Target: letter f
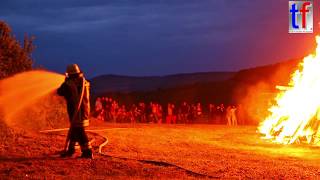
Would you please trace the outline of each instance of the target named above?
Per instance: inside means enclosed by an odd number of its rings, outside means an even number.
[[[304,3],[301,10],[300,11],[302,14],[302,27],[305,28],[306,28],[306,15],[308,11],[309,13],[309,10],[307,10],[307,6],[310,6],[311,5],[310,2],[304,2]]]
[[[292,4],[292,9],[291,7],[290,12],[292,15],[292,27],[296,29],[300,28],[299,27],[296,23],[296,13],[300,12],[296,9],[296,4]]]

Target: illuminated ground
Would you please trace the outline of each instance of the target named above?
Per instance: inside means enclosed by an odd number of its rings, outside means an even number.
[[[160,125],[137,125],[133,127],[129,125],[115,125],[106,124],[92,127],[91,129],[107,128],[109,129],[98,133],[108,137],[110,143],[102,150],[108,155],[115,156],[113,158],[96,154],[95,160],[82,160],[77,158],[61,159],[54,154],[63,147],[65,133],[45,134],[29,133],[23,137],[17,138],[14,144],[1,145],[0,164],[0,177],[34,177],[53,176],[62,177],[71,176],[75,178],[81,176],[85,178],[103,178],[107,177],[126,178],[162,178],[166,179],[179,178],[256,178],[313,178],[320,177],[320,148],[302,145],[293,145],[287,146],[274,144],[260,139],[255,127],[238,127],[232,128],[224,126],[204,125],[193,125],[189,126],[181,125],[174,126]],[[100,137],[91,133],[90,137],[95,139],[95,148],[104,140]]]

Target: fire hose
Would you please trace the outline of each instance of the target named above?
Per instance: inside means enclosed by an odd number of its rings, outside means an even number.
[[[104,138],[104,139],[103,143],[99,145],[99,149],[98,150],[99,154],[102,154],[102,148],[106,145],[108,144],[108,138],[97,133],[94,132],[105,131],[110,130],[110,128],[106,129],[102,129],[94,130],[86,130],[86,132],[90,132],[94,134],[103,138]],[[56,129],[48,130],[38,131],[41,133],[59,132],[63,131],[67,131],[70,129],[68,128],[59,128],[61,129]],[[112,129],[117,129],[115,128],[114,128]],[[121,128],[119,129],[124,129],[122,128]]]
[[[112,130],[117,129],[129,129],[127,128],[109,128],[105,129],[98,129],[92,130],[94,129],[87,130],[85,131],[101,137],[105,140],[99,146],[98,153],[103,156],[115,158],[125,160],[130,160],[137,161],[143,163],[151,164],[161,166],[168,166],[175,167],[186,172],[186,173],[197,177],[206,178],[218,178],[220,177],[215,177],[210,175],[204,174],[190,170],[180,166],[170,163],[161,161],[149,160],[144,160],[131,158],[116,156],[109,155],[105,153],[102,152],[103,147],[107,145],[109,142],[108,138],[96,132]],[[38,132],[42,133],[46,133],[57,132],[66,131],[70,129],[68,128],[62,128],[60,129],[44,130]]]

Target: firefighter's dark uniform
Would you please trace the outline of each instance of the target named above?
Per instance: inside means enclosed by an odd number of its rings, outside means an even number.
[[[89,103],[90,93],[90,85],[88,81],[86,81],[78,66],[75,64],[67,66],[67,73],[66,71],[67,76],[63,84],[59,88],[57,92],[61,96],[65,97],[67,104],[67,109],[70,122],[70,127],[67,140],[69,140],[68,150],[61,155],[62,157],[71,156],[75,151],[75,143],[78,142],[81,148],[82,153],[82,157],[87,158],[92,158],[93,156],[91,148],[85,129],[89,124],[90,102]]]

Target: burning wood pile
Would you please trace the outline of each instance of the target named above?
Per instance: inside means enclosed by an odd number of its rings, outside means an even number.
[[[275,100],[276,103],[269,109],[270,114],[260,125],[258,129],[264,136],[264,138],[269,139],[275,142],[283,144],[304,143],[316,145],[320,145],[320,133],[319,129],[320,121],[320,48],[320,36],[316,37],[318,46],[315,53],[305,57],[300,65],[299,69],[292,74],[291,80],[287,87],[279,86],[278,89],[281,90],[278,94]]]

